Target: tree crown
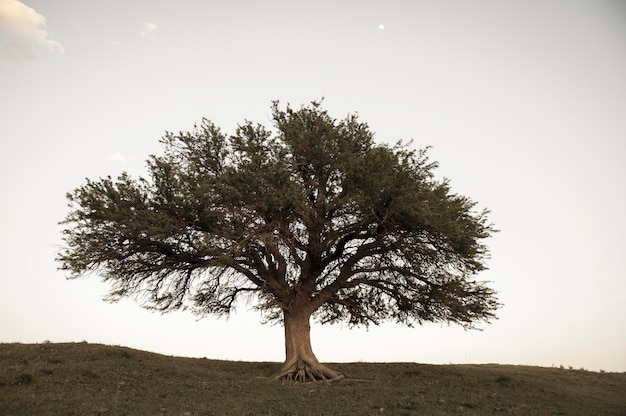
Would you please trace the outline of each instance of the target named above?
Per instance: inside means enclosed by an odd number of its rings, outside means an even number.
[[[275,132],[249,121],[239,125],[233,135],[228,136],[206,118],[190,132],[166,133],[161,140],[165,151],[148,159],[149,178],[134,179],[124,173],[114,180],[110,177],[88,182],[67,195],[71,210],[63,223],[65,246],[57,258],[73,278],[95,271],[113,286],[108,299],[132,295],[141,297],[145,306],[164,311],[190,306],[201,314],[229,314],[240,296],[256,296],[268,319],[281,318],[280,311],[303,308],[323,322],[345,321],[352,325],[375,323],[389,319],[408,324],[442,320],[472,327],[475,322],[491,320],[498,306],[494,291],[473,277],[485,268],[488,251],[483,241],[495,231],[487,219],[487,212],[474,212],[475,202],[451,192],[449,182],[434,179],[437,164],[428,160],[427,149],[415,150],[400,143],[393,147],[375,143],[369,127],[354,115],[336,121],[317,102],[295,109],[274,103],[272,109]]]

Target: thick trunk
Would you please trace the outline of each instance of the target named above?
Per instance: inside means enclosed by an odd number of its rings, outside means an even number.
[[[310,313],[302,310],[284,311],[285,344],[286,354],[286,359],[281,370],[276,376],[277,379],[284,379],[302,382],[311,381],[317,381],[321,380],[326,381],[338,380],[344,377],[341,374],[319,363],[312,350],[310,339]]]

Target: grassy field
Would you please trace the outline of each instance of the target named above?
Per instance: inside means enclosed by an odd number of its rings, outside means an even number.
[[[446,365],[442,366],[407,363],[376,364],[372,363],[334,364],[334,368],[353,378],[369,381],[346,380],[335,384],[311,383],[302,385],[273,381],[270,376],[280,368],[280,363],[250,362],[236,362],[170,357],[126,348],[83,343],[65,344],[44,343],[40,344],[0,344],[0,416],[43,415],[67,416],[72,415],[174,415],[178,416],[211,415],[454,415],[458,414],[475,415],[501,414],[506,415],[626,415],[626,373],[598,373],[581,370],[501,365]]]

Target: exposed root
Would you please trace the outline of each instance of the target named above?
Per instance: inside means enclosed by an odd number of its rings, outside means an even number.
[[[312,365],[302,360],[301,360],[289,365],[286,364],[280,372],[273,377],[277,380],[281,380],[304,383],[307,382],[316,382],[321,381],[330,384],[328,383],[339,381],[345,378],[345,376],[319,363],[315,363]]]

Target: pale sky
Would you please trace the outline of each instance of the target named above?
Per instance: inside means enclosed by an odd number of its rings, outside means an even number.
[[[626,225],[626,3],[618,0],[472,1],[164,1],[0,0],[0,231],[0,342],[85,341],[127,346],[172,355],[241,360],[284,360],[283,328],[260,324],[260,316],[243,303],[230,319],[199,318],[183,311],[162,316],[142,309],[131,300],[112,305],[101,301],[108,288],[96,277],[68,282],[53,259],[61,241],[61,221],[68,212],[64,195],[89,179],[126,172],[144,175],[147,155],[161,151],[158,141],[165,131],[189,130],[205,116],[230,133],[245,119],[270,125],[270,102],[277,99],[295,106],[324,97],[324,106],[338,119],[356,111],[383,143],[414,138],[416,147],[432,146],[431,158],[439,162],[438,176],[450,178],[453,189],[492,211],[490,218],[501,231],[488,241],[492,254],[488,270],[477,277],[491,282],[503,304],[497,321],[476,332],[434,323],[411,329],[391,324],[359,330],[313,324],[312,345],[320,361],[407,361],[423,363],[490,363],[582,367],[593,370],[626,371],[626,275],[624,268]]]

